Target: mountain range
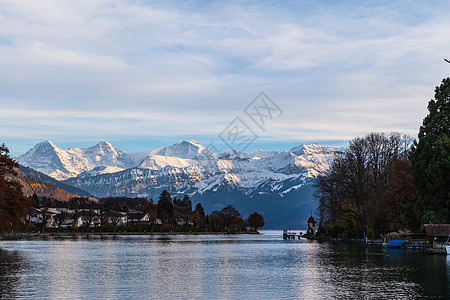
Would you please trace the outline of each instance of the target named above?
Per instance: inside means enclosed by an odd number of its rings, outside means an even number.
[[[306,220],[315,210],[316,206],[313,196],[315,178],[327,169],[337,151],[319,144],[302,145],[283,152],[258,150],[250,154],[230,149],[215,156],[208,149],[192,139],[150,151],[132,152],[123,152],[104,140],[87,149],[76,148],[61,149],[50,141],[41,142],[24,154],[16,158],[20,164],[46,174],[53,178],[81,189],[97,197],[122,196],[153,198],[156,202],[161,191],[166,189],[174,196],[180,198],[185,194],[189,195],[194,204],[201,202],[207,213],[220,209],[229,204],[234,206],[246,217],[255,211],[262,213],[266,221],[266,228],[283,228],[289,226],[293,228],[305,228]]]

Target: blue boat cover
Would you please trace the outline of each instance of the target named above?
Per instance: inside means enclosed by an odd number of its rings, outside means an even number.
[[[386,245],[387,248],[399,248],[406,247],[417,246],[419,245],[417,241],[396,240],[395,240],[390,240]]]
[[[406,240],[390,240],[386,245],[387,248],[401,248],[403,244],[404,242],[405,244]]]

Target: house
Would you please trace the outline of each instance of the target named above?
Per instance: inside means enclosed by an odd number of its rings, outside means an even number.
[[[91,210],[88,210],[84,211],[79,211],[78,213],[81,218],[83,226],[96,227],[101,225],[101,222],[100,217],[94,210],[90,211]],[[89,226],[88,224],[89,222]]]
[[[188,225],[193,226],[192,217],[192,212],[191,207],[186,207],[175,205],[174,208],[174,216],[173,216],[175,220],[177,225],[182,226]]]
[[[37,208],[33,207],[30,212],[26,217],[26,220],[28,220],[31,222],[36,224],[42,222],[42,210]]]
[[[91,203],[87,204],[81,204],[74,208],[72,209],[75,209],[81,212],[90,212],[96,214],[100,214],[101,206],[100,204],[96,203]]]
[[[61,227],[62,228],[73,227],[77,228],[78,227],[82,227],[83,225],[83,220],[81,216],[77,214],[72,214],[62,213],[54,216],[54,221],[52,227],[57,228]]]
[[[424,224],[424,230],[427,236],[433,239],[433,240],[442,241],[446,241],[448,238],[450,234],[450,224]]]
[[[100,218],[101,218],[105,219],[107,224],[110,224],[114,226],[122,226],[127,224],[128,220],[128,219],[127,215],[123,214],[123,213],[111,210],[110,211],[102,212],[100,216]]]
[[[148,213],[144,212],[136,211],[130,211],[127,215],[127,221],[132,223],[133,225],[137,223],[148,222],[149,222],[150,218],[149,219]]]
[[[49,202],[41,207],[41,208],[46,210],[47,211],[55,214],[59,214],[63,212],[68,213],[73,213],[73,209],[72,211],[68,206],[67,203],[55,202],[57,203],[51,202]]]
[[[192,226],[193,224],[194,223],[190,220],[186,219],[176,219],[176,221],[177,225],[181,226],[188,225]]]
[[[61,227],[73,227],[77,228],[78,227],[82,227],[83,223],[83,222],[81,217],[76,217],[76,216],[72,214],[70,215],[69,215],[65,218],[64,219],[62,225],[61,223]]]
[[[35,208],[33,208],[29,214],[28,214],[26,219],[31,221],[32,223],[37,224],[42,223],[45,219],[46,224],[46,228],[51,227],[52,227],[54,222],[54,218],[56,215],[55,213],[50,211],[45,208],[41,209]]]

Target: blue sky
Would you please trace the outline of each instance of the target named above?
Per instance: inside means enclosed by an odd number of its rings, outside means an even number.
[[[450,2],[444,1],[156,1],[0,1],[0,139],[5,142],[13,154],[21,154],[42,140],[50,140],[62,147],[86,147],[105,139],[124,151],[147,150],[193,138],[206,146],[212,141],[226,148],[218,136],[236,117],[240,117],[259,137],[246,149],[286,150],[298,144],[315,142],[336,147],[344,146],[349,139],[369,133],[398,131],[415,137],[426,111],[426,107],[441,79],[450,75],[450,66],[442,60],[450,55]],[[262,90],[282,109],[282,114],[269,120],[263,130],[251,122],[244,110]]]

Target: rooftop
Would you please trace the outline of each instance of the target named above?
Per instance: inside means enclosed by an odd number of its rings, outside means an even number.
[[[437,237],[448,237],[450,234],[450,224],[424,224],[424,229],[428,236]]]

